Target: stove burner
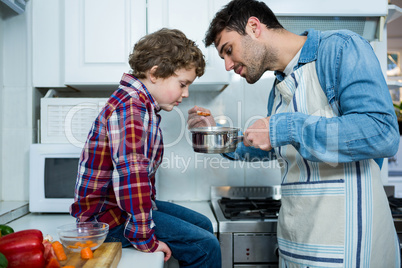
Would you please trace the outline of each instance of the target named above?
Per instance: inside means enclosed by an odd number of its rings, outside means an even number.
[[[396,218],[401,218],[402,216],[402,198],[397,198],[393,196],[389,196],[388,199],[389,204],[392,214],[393,217]]]
[[[267,219],[277,219],[281,203],[280,200],[275,200],[271,198],[259,199],[251,199],[247,198],[239,199],[233,199],[224,197],[217,201],[225,217],[226,218],[232,220],[253,220],[258,219],[262,220]]]

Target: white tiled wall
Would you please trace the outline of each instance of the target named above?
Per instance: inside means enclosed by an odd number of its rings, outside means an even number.
[[[0,113],[1,117],[0,124],[0,147],[1,151],[0,166],[0,182],[1,188],[0,200],[13,201],[21,201],[28,200],[28,162],[29,164],[28,154],[29,146],[32,142],[32,92],[30,70],[30,45],[28,29],[29,14],[25,13],[18,15],[8,10],[3,9],[0,14],[0,28],[1,54],[0,58],[2,66],[0,96]]]
[[[268,97],[273,81],[273,74],[263,76],[260,81],[253,85],[248,84],[237,76],[232,76],[232,80],[229,86],[221,92],[198,90],[194,92],[190,90],[190,97],[182,102],[178,109],[171,112],[162,112],[162,128],[165,146],[164,160],[157,174],[158,198],[164,200],[210,200],[210,187],[227,185],[236,186],[275,185],[280,183],[280,171],[276,161],[261,163],[249,163],[229,161],[218,154],[201,154],[193,152],[191,145],[191,134],[187,129],[187,111],[195,105],[210,109],[215,118],[226,118],[228,126],[238,127],[242,130],[255,119],[266,116],[267,112],[266,106]]]

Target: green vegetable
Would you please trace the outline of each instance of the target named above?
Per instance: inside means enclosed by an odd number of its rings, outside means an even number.
[[[0,228],[1,236],[4,236],[8,234],[14,233],[14,231],[10,226],[4,225],[0,225]]]
[[[8,264],[8,262],[5,256],[1,253],[0,254],[0,268],[7,268]]]

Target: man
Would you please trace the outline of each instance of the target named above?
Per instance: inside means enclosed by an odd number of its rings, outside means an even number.
[[[281,163],[282,179],[282,205],[278,221],[278,239],[280,259],[280,267],[400,267],[400,257],[398,240],[380,174],[383,158],[393,156],[398,149],[399,135],[396,117],[389,92],[378,61],[369,43],[357,34],[347,30],[322,32],[311,29],[298,36],[284,29],[270,9],[264,3],[253,0],[233,0],[217,13],[210,25],[204,41],[207,46],[214,44],[228,71],[233,70],[251,84],[259,80],[265,71],[275,71],[276,78],[268,100],[268,116],[255,122],[244,132],[244,144],[240,143],[235,152],[224,156],[236,160],[250,160],[256,157],[276,159]],[[196,110],[209,111],[203,108],[195,107],[189,110],[189,128],[215,124],[212,116],[207,117],[197,116]]]

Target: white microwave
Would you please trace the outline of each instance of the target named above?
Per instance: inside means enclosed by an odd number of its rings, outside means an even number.
[[[69,207],[73,202],[75,185],[78,169],[79,158],[83,148],[70,144],[32,144],[30,148],[29,192],[29,212],[41,212],[64,213],[69,212]]]

